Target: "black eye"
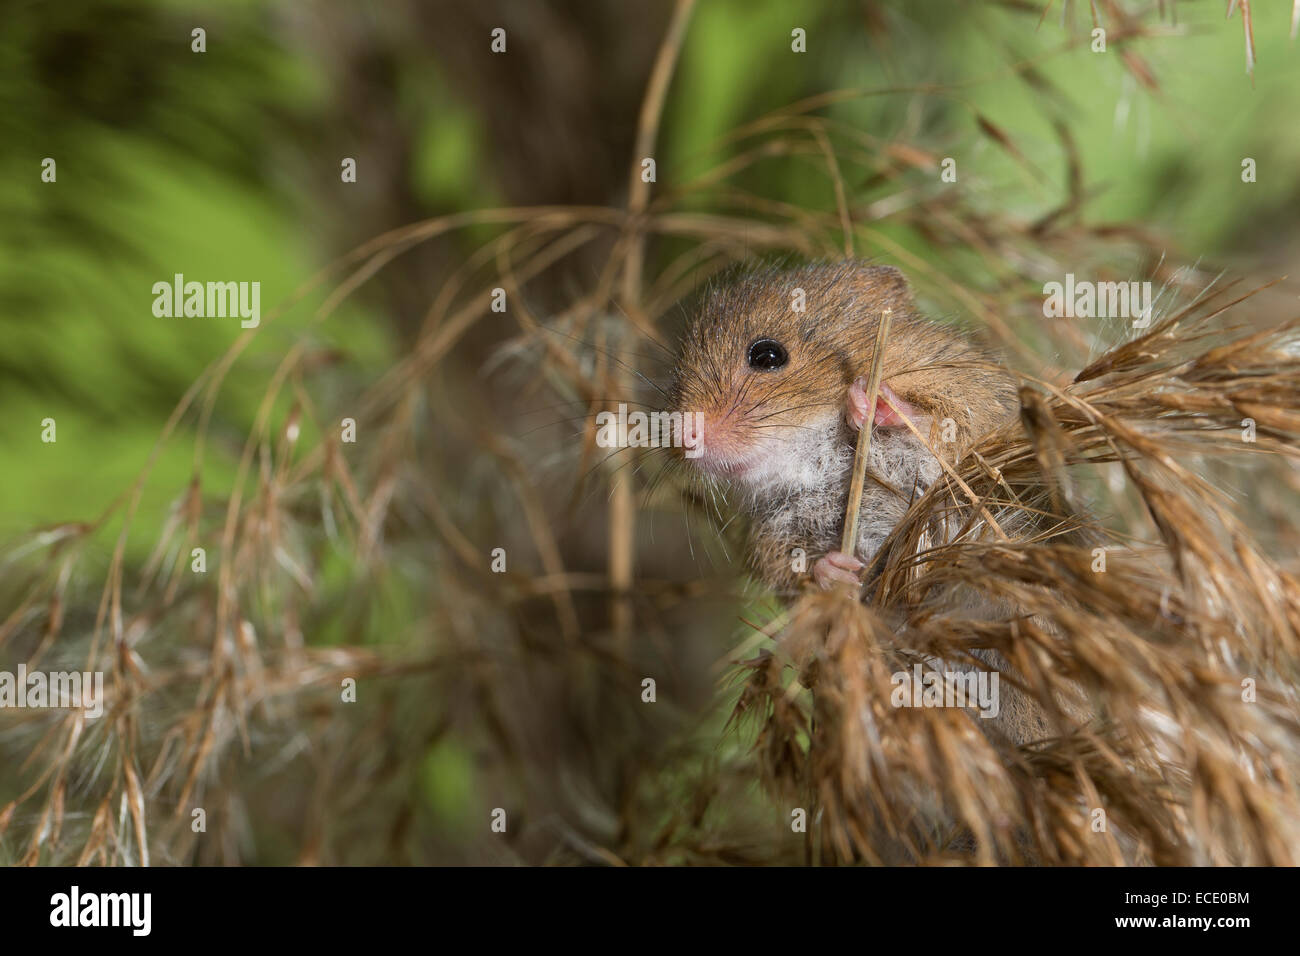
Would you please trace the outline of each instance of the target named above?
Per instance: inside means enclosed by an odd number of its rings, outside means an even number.
[[[751,344],[748,353],[748,363],[751,368],[766,371],[772,371],[780,368],[787,364],[789,358],[786,350],[780,343],[770,339],[760,339]]]

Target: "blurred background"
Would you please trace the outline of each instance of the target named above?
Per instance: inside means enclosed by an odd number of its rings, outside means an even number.
[[[781,2],[766,0],[508,2],[7,2],[0,40],[0,461],[0,669],[96,665],[109,673],[110,714],[81,726],[65,715],[0,713],[0,861],[191,863],[797,863],[803,846],[754,778],[745,732],[727,728],[729,665],[772,605],[742,574],[733,527],[685,495],[654,453],[602,464],[591,444],[591,414],[621,401],[654,404],[691,297],[734,262],[855,255],[901,266],[934,316],[982,331],[1020,367],[1061,381],[1126,328],[1042,318],[1042,285],[1070,273],[1151,281],[1184,298],[1224,271],[1253,286],[1294,273],[1300,258],[1300,60],[1288,4],[1255,4],[1252,30],[1225,2]],[[260,281],[263,325],[245,336],[236,320],[154,317],[152,286],[178,272],[193,280]],[[1295,556],[1294,470],[1231,480],[1275,554]],[[657,180],[640,200],[629,191],[655,58],[671,72],[653,143]],[[1286,278],[1253,301],[1259,323],[1293,317],[1300,283]],[[343,418],[357,421],[356,443],[338,441]],[[191,548],[205,547],[207,572],[191,571]],[[1106,30],[1106,52],[1093,52],[1094,17]],[[640,226],[623,216],[630,203],[648,203]],[[487,307],[496,287],[508,292],[504,314]],[[57,421],[57,442],[41,442],[43,419]],[[940,180],[945,157],[956,159],[957,182]],[[56,159],[57,181],[41,181],[44,158]],[[356,159],[356,182],[341,181],[343,159]],[[1243,159],[1256,160],[1257,182],[1242,182]]]

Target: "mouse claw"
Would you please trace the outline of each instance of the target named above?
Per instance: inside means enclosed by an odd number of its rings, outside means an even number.
[[[866,391],[867,379],[860,377],[852,382],[848,389],[845,415],[847,423],[855,432],[860,430],[864,422],[868,421],[869,413],[869,401]]]
[[[856,586],[860,585],[859,573],[865,566],[863,562],[852,556],[838,551],[828,553],[816,561],[813,568],[813,577],[823,589],[830,589],[837,583],[846,583]]]

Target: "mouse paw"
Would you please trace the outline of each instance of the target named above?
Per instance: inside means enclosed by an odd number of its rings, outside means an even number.
[[[904,400],[884,380],[880,383],[877,398],[872,409],[866,390],[867,378],[859,377],[850,384],[847,393],[845,418],[853,431],[859,431],[863,423],[870,418],[874,426],[890,428],[906,428],[909,419],[915,427],[925,427],[929,421],[919,408]]]
[[[850,384],[847,395],[845,419],[854,432],[859,431],[864,423],[872,416],[872,411],[866,391],[867,379],[859,377]]]
[[[860,560],[843,552],[833,551],[818,559],[813,566],[813,577],[823,589],[829,589],[837,583],[847,583],[856,586],[860,584],[858,574],[865,566]]]

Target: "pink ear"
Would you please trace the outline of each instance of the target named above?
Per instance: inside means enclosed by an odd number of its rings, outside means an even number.
[[[904,400],[886,383],[882,381],[874,410],[874,424],[879,427],[890,427],[907,428],[901,416],[911,420],[913,425],[918,425],[926,417],[920,409]]]

